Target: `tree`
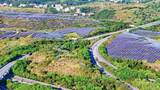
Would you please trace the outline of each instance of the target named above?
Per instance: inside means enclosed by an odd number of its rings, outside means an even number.
[[[115,11],[113,10],[104,9],[96,13],[94,17],[97,19],[108,19],[113,17],[115,13]]]
[[[57,14],[58,12],[55,8],[51,7],[48,7],[46,11],[47,11],[47,13]]]

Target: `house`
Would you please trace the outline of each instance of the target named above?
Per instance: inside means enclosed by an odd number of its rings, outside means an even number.
[[[14,4],[9,4],[9,7],[12,7],[13,5]]]
[[[81,12],[82,11],[78,8],[77,8],[75,13],[80,14]]]
[[[55,4],[54,8],[58,11],[60,11],[64,8],[63,5],[59,4]]]
[[[34,7],[37,8],[47,8],[49,6],[47,4],[43,5],[44,4],[37,4],[39,5],[34,4]]]
[[[6,3],[2,3],[4,4],[0,4],[0,7],[4,7],[9,5]]]
[[[73,6],[70,7],[71,10],[75,10],[76,8]]]
[[[3,6],[8,6],[8,4],[7,3],[3,3]]]
[[[82,16],[86,16],[86,13],[81,13]]]
[[[88,16],[92,16],[96,13],[88,13]]]
[[[48,6],[46,3],[44,6],[43,4],[43,8],[47,8]]]
[[[28,5],[24,4],[21,4],[17,7],[26,7]]]
[[[66,7],[68,8],[64,8],[63,11],[65,12],[69,12],[70,10],[70,8]]]
[[[109,0],[112,2],[116,3],[123,2],[125,0]]]

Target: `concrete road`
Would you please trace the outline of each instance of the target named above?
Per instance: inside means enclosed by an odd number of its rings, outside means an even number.
[[[11,68],[16,62],[17,60],[21,60],[30,56],[29,55],[28,53],[27,55],[25,55],[19,58],[18,59],[11,62],[7,64],[3,67],[0,69],[0,79],[1,81],[4,77],[4,76],[8,74]]]

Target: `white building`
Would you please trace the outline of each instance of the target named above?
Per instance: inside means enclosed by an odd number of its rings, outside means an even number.
[[[57,11],[61,11],[63,8],[64,7],[60,4],[55,4],[55,6],[54,6]]]
[[[14,4],[9,4],[9,7],[12,7],[13,5]]]
[[[0,3],[0,7],[8,6],[8,4],[6,3],[2,3],[1,5]]]
[[[66,7],[68,8],[64,8],[63,11],[65,12],[69,12],[70,10],[70,8]]]
[[[119,2],[123,2],[123,0],[109,0],[112,2],[118,3]]]
[[[73,6],[70,7],[71,10],[75,10],[76,8]]]
[[[8,4],[7,3],[3,3],[3,6],[8,6]]]
[[[28,5],[24,4],[21,4],[17,7],[26,7]]]
[[[47,4],[43,5],[43,4],[36,5],[35,3],[34,7],[37,8],[47,8],[49,6]]]
[[[77,15],[78,14],[82,13],[81,12],[81,11],[78,7],[76,10]]]

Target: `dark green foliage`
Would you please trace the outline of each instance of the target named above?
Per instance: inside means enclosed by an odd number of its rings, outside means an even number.
[[[57,14],[58,12],[55,8],[51,7],[48,7],[46,11],[48,13]]]
[[[83,57],[85,60],[89,60],[90,59],[88,51],[88,48],[86,47],[82,48],[80,50],[81,54],[82,52]]]
[[[29,61],[25,60],[19,60],[21,61],[17,61],[17,64],[13,66],[12,71],[13,69],[13,73],[14,71],[17,75],[17,73],[22,73],[27,71],[27,68],[26,70],[28,63],[29,65]]]
[[[0,60],[1,62],[0,61],[0,66],[1,66],[7,63],[17,59],[22,56],[22,55],[27,54],[34,52],[38,50],[38,48],[35,44],[31,44],[31,45],[22,46],[18,47],[16,47],[12,49],[5,55],[1,56]]]
[[[160,30],[160,25],[156,25],[154,26],[153,26],[145,28],[145,30],[150,30],[155,32],[159,32]],[[158,36],[154,36],[158,38],[160,37]],[[155,39],[156,39],[156,38],[155,37]]]
[[[114,10],[104,9],[100,11],[95,14],[94,17],[96,19],[106,19],[104,20],[110,19],[114,16],[115,12]]]
[[[144,79],[149,77],[150,76],[146,75],[147,73],[143,71],[139,71],[131,69],[127,67],[123,67],[121,68],[117,68],[119,69],[115,71],[116,76],[123,80],[135,79],[136,78]]]
[[[148,5],[147,7],[149,8],[153,8],[151,9],[158,11],[156,12],[160,12],[160,2],[153,2],[153,3]]]
[[[113,21],[104,21],[106,20],[102,21],[96,25],[98,26],[96,27],[101,27],[96,29],[98,30],[96,30],[90,33],[90,36],[92,36],[105,33],[112,32],[113,32],[124,29],[128,27],[128,24],[121,21],[117,22]]]
[[[97,11],[93,8],[89,7],[83,7],[79,9],[81,10],[80,11],[84,13],[89,13]]]

